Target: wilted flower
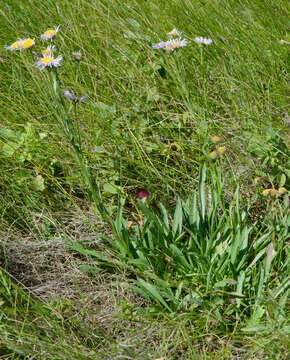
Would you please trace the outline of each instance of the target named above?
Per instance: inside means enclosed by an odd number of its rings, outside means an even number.
[[[67,90],[64,93],[64,95],[66,98],[77,102],[85,100],[87,97],[87,95],[81,96],[83,97],[78,97],[74,95],[74,94]]]
[[[20,51],[31,47],[35,44],[35,40],[30,38],[26,38],[28,39],[20,39],[13,43],[9,46],[5,46],[6,49],[12,51],[20,50]]]
[[[284,187],[279,187],[278,191],[280,195],[282,195],[286,193],[287,193],[287,189]]]
[[[213,136],[212,135],[211,140],[213,143],[218,143],[222,141],[222,138],[218,136]]]
[[[218,155],[217,151],[212,151],[209,155],[209,156],[211,159],[215,159]]]
[[[182,33],[180,32],[175,28],[173,30],[168,33],[167,34],[167,35],[174,36],[181,36]]]
[[[217,148],[217,152],[221,155],[226,151],[226,147],[225,146],[221,146]]]
[[[43,40],[47,40],[51,39],[56,35],[59,30],[59,27],[61,26],[59,26],[53,29],[49,29],[44,32],[41,36],[42,41]]]
[[[47,67],[57,67],[61,65],[62,56],[61,55],[56,58],[55,58],[52,56],[46,56],[39,59],[34,65],[40,69],[42,71]]]
[[[149,197],[149,193],[144,189],[140,189],[137,194],[137,198],[140,200],[144,199],[142,198],[148,199]]]
[[[134,223],[133,221],[128,221],[127,226],[128,231],[132,226]]]
[[[213,40],[209,38],[199,37],[195,37],[194,40],[196,43],[201,44],[209,45],[210,44],[214,41]]]
[[[279,194],[278,190],[274,189],[269,189],[269,194],[273,196],[278,196]]]
[[[80,50],[77,52],[73,52],[72,55],[73,56],[75,60],[81,60],[82,55]]]

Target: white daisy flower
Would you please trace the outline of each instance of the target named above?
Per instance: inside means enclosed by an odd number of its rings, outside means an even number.
[[[65,92],[64,90],[64,95],[66,98],[77,102],[85,100],[87,97],[87,95],[81,96],[83,97],[78,97],[76,96],[68,90],[66,90]]]
[[[48,40],[52,39],[56,35],[59,30],[60,26],[57,27],[53,29],[49,29],[47,30],[40,36],[42,40]]]
[[[53,54],[54,46],[50,46],[52,45],[49,46],[45,49],[41,50],[41,56],[45,57],[50,56],[50,58]]]
[[[12,51],[21,50],[23,47],[23,40],[20,39],[16,41],[9,46],[5,46],[5,49],[8,50]]]
[[[180,32],[175,28],[173,30],[168,33],[167,34],[167,35],[172,36],[181,36],[182,33]]]
[[[75,60],[81,60],[82,55],[80,50],[77,52],[73,52],[72,55]]]
[[[159,42],[161,43],[157,43],[152,45],[152,49],[157,49],[164,48],[164,47],[166,44],[166,42]]]
[[[164,47],[163,48],[167,51],[172,51],[176,48],[182,47],[186,46],[188,42],[187,41],[186,39],[181,40],[180,38],[178,39],[173,39],[166,42]]]
[[[29,48],[33,46],[34,44],[35,46],[35,39],[27,38],[28,39],[23,39],[22,42],[22,48],[21,50]]]
[[[159,49],[161,48],[167,51],[172,51],[176,48],[182,47],[187,45],[187,43],[188,43],[186,39],[180,40],[182,39],[179,38],[175,39],[169,40],[165,42],[161,42],[156,44],[153,44],[152,47],[154,49]]]
[[[279,41],[281,44],[286,44],[290,45],[290,42],[286,41],[282,39]]]
[[[197,37],[193,40],[197,43],[200,44],[210,45],[213,41],[212,39],[208,38],[201,37]]]
[[[5,46],[6,49],[12,51],[20,50],[21,51],[25,49],[27,49],[31,47],[35,44],[35,40],[30,38],[26,38],[28,39],[20,39],[15,42],[9,46]]]
[[[57,67],[61,65],[62,56],[61,55],[56,58],[54,58],[51,56],[46,56],[39,59],[34,65],[40,69],[42,71],[47,67]]]

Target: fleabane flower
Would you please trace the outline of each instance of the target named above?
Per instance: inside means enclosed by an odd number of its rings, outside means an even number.
[[[59,26],[53,29],[49,29],[47,30],[40,36],[42,40],[48,40],[52,39],[56,35],[59,30],[59,27],[61,26]]]
[[[81,61],[82,55],[82,54],[80,50],[76,52],[71,53],[73,54],[72,55],[74,59],[79,61],[80,59]]]
[[[213,41],[213,40],[209,38],[199,37],[195,37],[194,40],[196,43],[201,44],[210,45]]]
[[[26,38],[28,39],[23,39],[22,42],[22,48],[19,50],[27,49],[33,46],[34,44],[35,46],[35,40],[30,38]]]
[[[87,95],[83,95],[82,97],[78,97],[76,96],[68,90],[67,90],[65,91],[64,92],[64,97],[66,97],[66,98],[74,101],[77,102],[85,100],[87,97]]]
[[[269,190],[271,189],[265,189],[262,191],[262,195],[266,196],[269,195]]]
[[[5,46],[6,49],[11,51],[15,51],[17,50],[21,51],[25,49],[27,49],[31,47],[35,44],[35,40],[30,38],[26,38],[28,39],[20,39],[13,43],[9,46]]]
[[[157,49],[164,48],[165,47],[167,42],[160,42],[152,45],[152,49]]]
[[[56,58],[55,58],[52,56],[47,56],[40,58],[39,59],[34,65],[40,69],[42,71],[47,67],[57,67],[61,65],[62,56],[61,55]]]
[[[18,40],[13,43],[9,46],[5,46],[6,51],[7,50],[14,51],[21,50],[23,47],[23,40],[19,39],[21,40]]]
[[[167,41],[165,46],[164,47],[165,50],[168,51],[172,51],[177,48],[186,46],[187,44],[187,40],[185,39],[181,40],[179,37],[178,39],[174,39]]]
[[[41,50],[41,52],[40,52],[43,57],[52,57],[54,48],[54,46],[49,46],[45,49]]]
[[[182,33],[180,32],[175,28],[173,30],[168,33],[167,34],[167,35],[172,36],[181,36]]]
[[[152,47],[154,49],[159,49],[161,48],[167,51],[172,51],[176,48],[182,47],[187,45],[187,41],[186,39],[180,40],[182,39],[179,38],[175,39],[169,40],[165,42],[161,42],[156,44],[153,44]]]

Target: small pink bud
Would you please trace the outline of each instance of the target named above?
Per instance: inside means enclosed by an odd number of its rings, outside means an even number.
[[[142,189],[140,189],[137,194],[137,198],[140,200],[142,200],[144,198],[148,199],[149,198],[149,194],[146,190]]]

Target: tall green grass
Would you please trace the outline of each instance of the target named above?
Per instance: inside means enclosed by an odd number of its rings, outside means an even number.
[[[178,338],[194,347],[191,337],[187,321],[195,314],[193,323],[201,330],[212,320],[220,336],[237,332],[263,343],[275,333],[283,339],[287,332],[287,297],[289,290],[289,215],[287,194],[261,197],[262,189],[289,187],[289,152],[286,137],[289,118],[285,94],[287,90],[288,10],[286,1],[242,1],[226,0],[205,2],[184,0],[122,1],[67,0],[39,2],[31,0],[5,2],[0,0],[1,9],[0,34],[0,74],[1,78],[0,101],[0,231],[27,235],[36,231],[35,217],[57,218],[77,207],[96,209],[111,229],[109,235],[99,234],[100,242],[91,249],[81,243],[68,243],[72,249],[95,260],[95,266],[83,268],[90,273],[107,271],[126,274],[129,287],[146,300],[146,308],[127,304],[133,319],[179,319],[184,316]],[[40,340],[35,357],[47,350],[49,358],[58,358],[60,350],[63,358],[91,358],[91,351],[103,345],[88,341],[89,328],[78,323],[71,342],[65,341],[71,334],[59,319],[49,315],[46,305],[33,299],[10,282],[9,277],[1,272],[1,312],[4,356],[23,357],[32,353],[33,346]],[[48,28],[61,24],[61,30],[53,41],[56,55],[63,54],[63,63],[57,72],[49,71],[40,72],[33,64],[36,60],[34,53],[44,48],[38,36]],[[167,33],[176,26],[189,42],[188,46],[170,53],[152,50],[151,45],[167,38]],[[9,53],[2,47],[27,36],[36,38],[36,47],[22,53]],[[216,146],[211,140],[212,135],[220,136],[227,152],[214,161],[210,155]],[[63,90],[89,95],[86,101],[76,106],[63,97]],[[213,38],[213,44],[203,48],[193,41],[195,35]],[[136,201],[136,191],[144,187],[150,194],[150,200]],[[50,330],[32,324],[39,316],[47,321]],[[197,356],[186,345],[181,356]],[[73,60],[72,52],[81,49],[81,61]],[[49,351],[49,344],[55,336],[60,338],[58,344]],[[158,347],[162,354],[175,358],[166,347]],[[283,356],[282,349],[269,352],[269,356]],[[144,358],[140,352],[126,355]],[[218,353],[217,358],[227,358],[225,353]]]
[[[259,144],[268,125],[283,133],[286,129],[283,121],[287,114],[285,94],[287,86],[287,46],[279,41],[286,38],[287,9],[283,1],[262,3],[257,1],[235,2],[227,1],[206,3],[183,1],[169,3],[164,1],[104,2],[100,1],[96,4],[90,1],[71,2],[63,1],[59,4],[48,2],[41,4],[31,1],[18,2],[13,1],[2,6],[1,44],[9,44],[18,37],[35,36],[38,41],[33,49],[22,54],[6,52],[2,46],[0,63],[2,76],[1,97],[1,124],[26,140],[16,143],[17,151],[9,156],[2,153],[2,187],[18,205],[6,208],[7,223],[24,216],[15,214],[15,209],[51,207],[58,211],[64,202],[70,207],[69,196],[79,198],[83,196],[79,183],[79,170],[59,129],[44,86],[47,81],[33,65],[35,58],[32,53],[43,48],[38,36],[49,27],[60,24],[61,31],[54,40],[56,52],[64,55],[64,64],[60,70],[63,88],[88,94],[90,99],[80,110],[77,121],[83,134],[83,146],[89,166],[98,182],[120,185],[129,193],[135,188],[148,186],[151,192],[171,196],[176,192],[185,195],[185,190],[195,188],[199,164],[203,157],[202,148],[211,135],[222,135],[230,152],[227,156],[231,165],[224,169],[231,177],[242,179],[255,177],[254,167],[263,167],[259,161],[254,163],[248,152],[248,133]],[[171,54],[151,50],[151,44],[167,38],[166,33],[177,24],[184,37],[190,41],[189,45]],[[201,64],[200,47],[191,40],[198,35],[212,37],[215,43],[203,49],[203,59]],[[36,175],[41,175],[45,186],[45,197],[34,192]],[[72,59],[71,53],[79,49],[83,52],[83,59],[78,63]],[[10,183],[4,175],[15,163]],[[28,122],[34,135],[26,135],[25,127]],[[1,140],[6,142],[10,139],[2,131]],[[33,224],[18,224],[26,229]]]

